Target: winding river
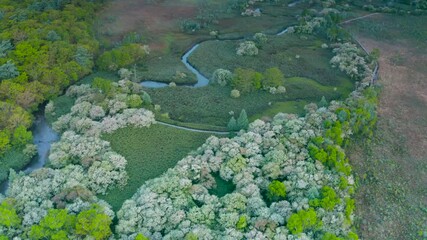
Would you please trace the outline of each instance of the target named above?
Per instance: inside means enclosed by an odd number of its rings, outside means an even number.
[[[205,42],[204,40],[203,42],[196,44],[187,51],[181,58],[181,60],[188,70],[195,74],[197,78],[197,82],[193,85],[185,85],[187,86],[196,88],[201,87],[207,86],[209,83],[209,79],[206,77],[198,70],[193,66],[190,63],[188,59],[191,54],[199,47],[201,43]],[[143,81],[139,84],[144,87],[151,88],[161,88],[169,86],[169,84],[168,83],[153,81]],[[288,32],[288,28],[285,29],[274,35],[279,36],[280,36]],[[205,40],[208,41],[220,41],[229,40],[227,39],[224,39],[220,40]]]
[[[49,125],[44,116],[44,113],[40,113],[36,115],[36,119],[33,126],[33,143],[37,146],[38,154],[22,171],[28,174],[38,169],[42,168],[45,164],[48,158],[51,144],[59,139],[59,135],[55,132],[53,130]],[[4,181],[0,186],[0,193],[4,194],[8,188],[8,181]]]
[[[34,123],[33,133],[34,143],[37,147],[38,152],[38,156],[33,159],[22,171],[28,174],[34,171],[43,167],[48,159],[51,144],[59,139],[59,135],[50,127],[45,118],[44,113],[40,113],[36,116],[36,120]],[[193,87],[195,88],[207,86],[209,83],[209,79],[205,76],[193,66],[189,63],[188,59],[191,54],[199,47],[201,43],[198,43],[189,49],[181,58],[181,60],[188,70],[195,74],[197,78],[197,82],[193,85],[188,85],[188,87]],[[152,88],[161,88],[169,86],[168,83],[152,81],[144,81],[140,83],[143,87]],[[5,194],[8,188],[8,180],[0,184],[0,193]],[[181,127],[165,123],[160,123],[165,125],[179,128],[191,131],[198,131],[209,132],[211,131],[206,131]],[[274,35],[280,36],[284,34],[289,30],[287,29],[284,30]],[[218,134],[228,134],[228,132],[211,132]],[[206,41],[212,41],[211,39]]]

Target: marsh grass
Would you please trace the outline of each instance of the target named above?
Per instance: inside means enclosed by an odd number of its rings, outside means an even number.
[[[211,134],[192,132],[155,124],[148,128],[128,128],[120,129],[113,133],[104,135],[103,139],[110,142],[112,149],[125,157],[128,163],[126,169],[129,177],[128,184],[122,189],[112,189],[104,196],[99,196],[112,205],[114,210],[118,210],[126,199],[130,199],[134,195],[138,188],[148,180],[159,176],[170,168],[175,166],[177,162],[183,158],[189,153],[204,143]]]

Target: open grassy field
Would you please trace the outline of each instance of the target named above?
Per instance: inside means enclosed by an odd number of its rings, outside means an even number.
[[[202,145],[211,134],[192,132],[155,124],[148,128],[126,128],[118,130],[114,133],[103,136],[103,139],[110,142],[113,150],[124,156],[128,162],[126,170],[129,177],[128,184],[122,189],[113,189],[106,196],[99,196],[108,202],[112,205],[114,210],[118,210],[126,199],[130,199],[139,187],[147,180],[157,177],[176,164],[180,160],[193,150]]]
[[[240,56],[236,54],[236,48],[241,41],[211,41],[203,42],[193,53],[189,58],[189,62],[209,78],[215,70],[219,68],[228,69],[232,71],[237,68],[251,68],[257,71],[262,72],[269,68],[274,67],[279,67],[286,77],[304,77],[312,79],[323,85],[336,86],[348,84],[352,84],[346,75],[331,67],[329,62],[333,55],[330,49],[324,49],[320,46],[327,41],[318,38],[314,36],[302,36],[295,34],[285,34],[281,36],[268,36],[268,43],[264,44],[257,56]]]
[[[286,79],[285,86],[287,89],[287,93],[274,95],[264,91],[259,91],[243,95],[239,98],[235,99],[230,97],[231,87],[221,87],[217,85],[211,85],[201,88],[177,87],[173,88],[169,87],[157,89],[144,89],[152,96],[153,103],[161,105],[161,113],[167,113],[170,118],[177,121],[193,123],[200,123],[210,125],[225,126],[231,117],[229,112],[234,112],[237,117],[242,109],[246,110],[250,118],[254,116],[261,117],[265,116],[272,117],[272,114],[279,112],[286,112],[291,109],[292,112],[299,113],[303,111],[303,102],[318,102],[324,95],[328,100],[335,99],[346,98],[352,89],[351,83],[346,86],[340,86],[335,91],[335,87],[322,85],[311,79],[294,77]],[[301,107],[298,109],[289,106],[291,105]],[[295,101],[300,101],[300,103],[295,105]]]
[[[426,66],[427,58],[427,17],[401,16],[381,14],[349,24],[345,26],[365,46],[370,50],[377,48],[381,50],[380,67],[381,78],[379,82],[383,89],[380,96],[379,113],[379,120],[374,138],[368,145],[365,141],[351,148],[349,156],[359,181],[359,186],[356,196],[356,212],[359,237],[366,239],[426,239],[427,235],[427,110],[427,70]]]
[[[251,119],[266,117],[270,117],[279,112],[301,113],[306,102],[318,102],[324,95],[329,100],[346,98],[353,88],[354,82],[338,70],[331,67],[329,62],[333,55],[330,49],[325,49],[321,47],[323,40],[310,36],[301,38],[293,34],[287,34],[282,36],[270,36],[270,42],[261,49],[258,56],[237,56],[235,49],[238,41],[210,41],[202,43],[189,58],[191,63],[209,78],[216,69],[223,68],[233,71],[236,67],[251,68],[261,72],[271,67],[279,67],[286,77],[284,84],[287,90],[286,94],[273,95],[265,91],[259,91],[242,95],[239,99],[230,98],[231,87],[222,87],[215,85],[199,88],[178,87],[174,88],[150,89],[145,89],[152,97],[154,103],[159,104],[162,108],[161,112],[168,115],[171,119],[182,122],[197,123],[220,126],[225,126],[230,118],[230,112],[239,113],[242,109],[246,110]]]
[[[151,50],[150,56],[146,58],[138,69],[139,77],[144,80],[171,81],[177,70],[188,74],[188,78],[180,83],[194,83],[194,76],[187,72],[180,60],[185,51],[198,42],[202,40],[220,38],[236,38],[252,35],[257,32],[266,32],[275,33],[289,26],[296,24],[297,20],[294,16],[302,11],[308,4],[302,3],[295,7],[287,7],[291,0],[278,3],[270,2],[259,3],[254,7],[259,7],[262,11],[262,16],[258,17],[241,16],[241,10],[231,8],[230,1],[226,0],[211,1],[193,0],[169,0],[163,1],[141,0],[121,0],[112,2],[98,15],[98,22],[95,28],[97,32],[98,38],[103,46],[109,48],[119,42],[129,33],[133,32],[141,35],[141,42],[150,46]],[[185,32],[181,30],[182,23],[187,20],[199,22],[203,27],[197,31]],[[217,36],[210,35],[211,31],[217,31]],[[208,20],[211,24],[205,24]]]

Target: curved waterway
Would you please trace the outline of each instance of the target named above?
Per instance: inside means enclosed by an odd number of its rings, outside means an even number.
[[[209,79],[206,77],[198,70],[193,66],[192,66],[188,60],[189,56],[199,47],[201,43],[197,43],[199,44],[196,44],[187,51],[181,58],[181,60],[188,70],[195,74],[197,78],[197,82],[193,85],[185,85],[185,86],[197,88],[207,86],[209,83]],[[139,84],[144,87],[151,88],[161,88],[169,86],[169,84],[168,83],[153,81],[143,81]],[[280,36],[288,32],[288,28],[287,28],[274,35],[279,36]],[[208,41],[222,41],[227,40],[229,39],[225,39],[221,40],[205,40]]]
[[[43,167],[48,159],[51,144],[59,139],[59,135],[50,127],[45,118],[43,113],[39,113],[36,117],[34,124],[33,133],[33,143],[37,146],[38,154],[22,171],[28,174],[34,171]],[[8,181],[4,181],[0,186],[0,193],[5,193],[8,188]]]
[[[34,122],[33,135],[33,141],[37,148],[38,152],[38,156],[33,159],[22,171],[28,174],[34,171],[43,167],[48,159],[51,144],[59,139],[59,135],[50,127],[45,118],[43,113],[41,113],[36,116],[36,121]],[[197,78],[197,82],[193,85],[186,85],[189,87],[193,87],[195,88],[207,86],[209,83],[209,79],[205,76],[193,66],[189,63],[188,58],[200,45],[200,44],[196,44],[185,53],[181,58],[181,60],[188,70],[195,74]],[[152,88],[161,88],[169,86],[168,83],[152,81],[144,81],[140,83],[143,87]],[[4,181],[0,186],[0,193],[5,194],[8,188],[8,181]],[[280,36],[284,34],[289,30],[287,29],[284,30],[274,35]]]

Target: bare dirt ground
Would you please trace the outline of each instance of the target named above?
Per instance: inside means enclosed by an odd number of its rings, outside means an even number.
[[[178,21],[194,17],[197,13],[197,5],[182,0],[172,1],[166,1],[134,0],[120,0],[118,1],[114,1],[103,11],[101,13],[99,17],[102,21],[102,33],[109,35],[112,40],[119,40],[127,33],[132,32],[145,33],[146,36],[154,36],[159,37],[159,34],[167,33],[180,32]]]
[[[379,83],[382,87],[379,99],[379,119],[374,139],[368,144],[366,142],[350,147],[349,156],[359,180],[359,186],[356,196],[357,209],[356,214],[356,220],[359,236],[363,239],[427,239],[426,233],[427,229],[427,55],[425,49],[420,49],[420,45],[404,37],[398,39],[392,44],[372,37],[359,31],[355,37],[369,50],[376,48],[380,49],[381,54],[380,63],[380,78]],[[386,19],[376,16],[366,21],[386,21]]]

